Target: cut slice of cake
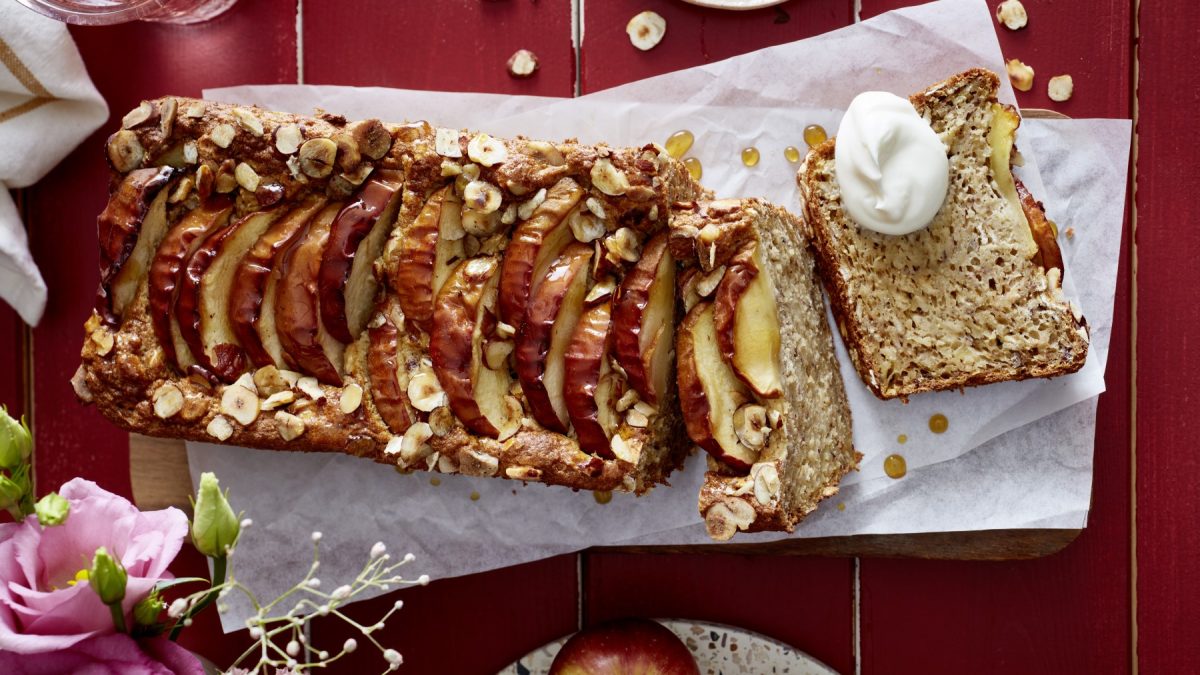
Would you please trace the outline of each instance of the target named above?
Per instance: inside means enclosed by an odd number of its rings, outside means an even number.
[[[1089,338],[1083,315],[1062,293],[1063,264],[1054,229],[1043,209],[1012,174],[1013,143],[1020,120],[1015,110],[998,102],[999,77],[988,70],[970,69],[909,98],[912,106],[945,144],[950,172],[947,196],[929,225],[906,235],[881,234],[862,226],[847,214],[835,165],[836,137],[811,149],[797,176],[805,216],[812,233],[816,257],[840,330],[854,364],[866,386],[880,399],[905,398],[911,394],[1012,380],[1063,375],[1078,370],[1086,360]]]

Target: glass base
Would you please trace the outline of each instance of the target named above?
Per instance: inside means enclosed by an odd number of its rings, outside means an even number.
[[[211,20],[231,8],[238,0],[17,0],[23,5],[41,14],[65,23],[81,25],[109,25],[138,20],[177,24],[191,24]]]

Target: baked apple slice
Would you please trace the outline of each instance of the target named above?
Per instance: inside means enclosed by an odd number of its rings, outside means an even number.
[[[152,258],[167,230],[166,202],[169,190],[165,190],[174,172],[170,167],[136,169],[127,175],[117,187],[97,221],[98,236],[100,248],[100,282],[96,300],[96,310],[108,325],[117,326],[125,309],[135,296]]]
[[[381,252],[401,202],[402,175],[394,171],[378,171],[368,179],[351,202],[338,214],[330,228],[329,241],[324,251],[318,283],[322,321],[331,336],[343,343],[350,343],[362,332],[373,309],[377,284],[372,267]]]
[[[500,264],[494,257],[484,256],[461,261],[455,268],[436,298],[430,341],[430,353],[434,370],[447,397],[450,408],[462,423],[474,433],[504,440],[520,429],[522,414],[521,404],[508,393],[512,378],[506,366],[495,369],[489,368],[485,362],[484,343],[491,338],[495,327],[494,311],[496,303]]]
[[[738,408],[752,400],[750,391],[738,378],[722,356],[717,339],[712,302],[703,302],[693,307],[680,325],[677,338],[678,384],[681,410],[689,437],[699,446],[721,461],[737,469],[746,470],[756,461],[758,453],[742,444],[737,437],[734,418]]]
[[[608,351],[612,304],[611,295],[584,311],[572,335],[564,356],[564,398],[569,417],[581,449],[589,453],[612,459],[610,440],[619,423],[615,409],[615,375],[609,366]]]
[[[461,201],[454,192],[453,186],[448,186],[433,193],[416,219],[406,229],[401,240],[393,286],[405,317],[428,332],[434,312],[434,299],[457,263],[465,257],[463,240],[465,233],[461,223]]]
[[[274,304],[266,312],[267,297],[273,299],[273,294],[268,292],[269,280],[287,250],[301,235],[312,218],[327,203],[324,197],[310,197],[277,221],[255,242],[234,271],[229,298],[229,318],[233,332],[254,367],[273,365],[280,368],[287,366],[282,359],[274,326]],[[270,340],[271,349],[263,338],[263,334],[275,338]],[[259,326],[265,323],[271,326]]]
[[[500,285],[499,320],[519,330],[523,322],[529,299],[536,285],[544,278],[548,267],[574,239],[567,217],[585,195],[585,191],[573,180],[565,177],[549,189],[545,199],[533,212],[530,217],[515,228],[505,253]]]
[[[588,271],[594,247],[575,241],[549,266],[544,277],[531,296],[523,325],[518,332],[514,351],[516,371],[534,418],[547,429],[566,434],[569,428],[569,416],[564,397],[564,357],[580,317],[588,287]]]
[[[276,285],[274,302],[275,326],[282,349],[295,363],[298,368],[328,385],[342,386],[342,376],[344,345],[330,335],[323,325],[319,308],[318,277],[325,247],[329,240],[330,227],[343,205],[335,203],[326,206],[312,219],[304,235],[283,257],[280,275]]]
[[[754,244],[740,251],[730,262],[718,286],[714,300],[713,314],[719,347],[724,357],[739,378],[762,398],[775,398],[784,395],[780,367],[780,331],[774,288],[761,258],[760,246]]]
[[[630,386],[649,404],[657,406],[670,385],[671,369],[671,355],[674,339],[675,301],[675,262],[668,249],[668,233],[664,231],[652,238],[644,247],[641,258],[625,277],[618,290],[613,311],[614,335],[613,348],[615,357],[627,375]]]
[[[187,344],[183,341],[173,309],[183,267],[207,234],[226,224],[232,211],[233,203],[229,198],[220,196],[212,198],[184,216],[164,237],[151,263],[148,278],[148,299],[151,323],[156,337],[163,350],[166,362],[183,371],[195,363]]]
[[[400,331],[385,313],[383,322],[368,329],[367,371],[373,402],[380,416],[393,434],[403,434],[415,421],[407,395],[407,372],[403,368],[403,362],[397,358]]]

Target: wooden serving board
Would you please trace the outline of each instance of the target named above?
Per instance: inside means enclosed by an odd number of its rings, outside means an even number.
[[[801,538],[762,544],[723,544],[680,546],[622,547],[596,547],[602,550],[645,553],[714,552],[753,554],[892,557],[931,559],[989,560],[1031,559],[1059,552],[1079,536],[1080,529],[1016,529],[886,535],[863,535],[839,537]],[[130,480],[135,501],[141,508],[152,509],[174,506],[190,511],[191,482],[185,444],[181,440],[156,438],[135,434],[129,434]],[[1061,113],[1042,109],[1023,109],[1022,116],[1033,119],[1066,119]]]

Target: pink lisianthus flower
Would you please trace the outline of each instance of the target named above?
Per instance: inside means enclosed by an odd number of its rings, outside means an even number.
[[[85,640],[115,632],[112,614],[79,572],[90,568],[96,549],[104,547],[123,564],[128,576],[125,596],[121,604],[128,627],[133,625],[132,609],[159,581],[174,578],[167,568],[175,558],[189,529],[186,516],[176,508],[143,513],[127,500],[104,490],[92,482],[77,478],[66,483],[58,493],[71,504],[67,520],[61,525],[43,528],[32,514],[20,523],[0,525],[0,656],[43,654],[49,652],[73,653],[70,649]],[[74,649],[82,654],[103,654],[119,641],[100,641]]]

